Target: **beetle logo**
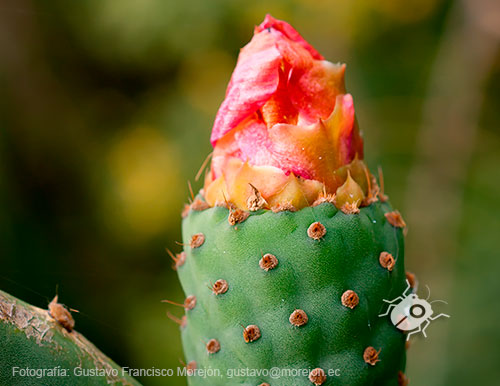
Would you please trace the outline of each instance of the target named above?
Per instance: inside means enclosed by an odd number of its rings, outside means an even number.
[[[429,294],[426,300],[419,298],[417,294],[413,293],[410,284],[407,279],[407,287],[402,296],[399,296],[391,301],[384,299],[382,300],[389,304],[387,311],[378,317],[386,316],[390,313],[391,322],[399,329],[406,332],[410,331],[407,336],[408,341],[411,335],[420,332],[427,338],[425,331],[431,322],[441,317],[451,317],[443,312],[433,317],[433,312],[431,304],[435,302],[442,302],[448,304],[442,300],[427,301],[430,296],[430,288],[426,286]]]

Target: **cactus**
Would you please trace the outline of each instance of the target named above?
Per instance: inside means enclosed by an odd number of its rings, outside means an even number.
[[[182,228],[184,251],[175,257],[176,267],[186,298],[183,304],[186,314],[180,323],[190,385],[405,385],[405,336],[388,319],[378,317],[387,299],[400,295],[406,287],[404,266],[403,219],[389,204],[383,190],[383,181],[377,181],[363,162],[363,143],[357,127],[351,96],[344,89],[344,66],[329,63],[288,24],[268,16],[256,29],[252,41],[242,50],[212,131],[213,156],[210,170],[200,193],[184,211]],[[196,370],[218,369],[221,375],[206,379]],[[276,379],[264,370],[283,369]]]
[[[35,385],[48,384],[56,386],[61,385],[116,385],[141,386],[138,382],[128,375],[117,365],[100,351],[82,335],[73,330],[74,323],[69,312],[55,300],[50,303],[48,311],[27,304],[4,292],[0,291],[0,341],[2,345],[0,352],[0,385]]]

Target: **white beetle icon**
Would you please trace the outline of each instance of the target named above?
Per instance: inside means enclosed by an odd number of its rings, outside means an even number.
[[[407,279],[407,287],[402,296],[399,296],[391,301],[383,299],[384,302],[389,303],[389,307],[385,313],[378,315],[381,317],[388,315],[390,311],[390,317],[393,324],[399,329],[403,331],[410,331],[407,336],[407,340],[409,340],[410,336],[421,331],[426,338],[427,336],[425,332],[431,321],[438,319],[440,317],[451,317],[448,315],[443,313],[433,316],[433,311],[431,307],[431,303],[436,302],[442,302],[448,304],[442,300],[435,300],[429,303],[427,300],[430,296],[430,290],[428,286],[429,296],[425,299],[421,299],[414,293],[412,293],[412,289]]]

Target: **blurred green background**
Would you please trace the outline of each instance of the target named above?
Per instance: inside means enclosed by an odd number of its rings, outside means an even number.
[[[293,24],[328,60],[347,62],[346,84],[355,101],[359,123],[364,132],[366,157],[372,170],[382,164],[388,194],[409,225],[407,241],[407,268],[417,274],[423,295],[428,283],[432,296],[449,302],[435,307],[453,317],[437,321],[428,328],[428,338],[415,338],[409,351],[408,374],[412,385],[491,385],[499,380],[500,260],[498,249],[500,229],[500,119],[499,115],[500,95],[500,6],[496,0],[379,0],[213,1],[137,0],[35,1],[1,1],[0,7],[0,288],[44,309],[57,289],[62,302],[78,310],[75,327],[122,366],[170,368],[179,366],[182,353],[177,326],[166,317],[166,310],[180,316],[183,311],[159,302],[162,298],[181,302],[183,297],[165,247],[179,252],[180,212],[188,196],[187,179],[198,189],[193,177],[210,150],[210,130],[240,47],[250,40],[254,28],[268,12]],[[144,385],[185,385],[183,378],[142,378]]]

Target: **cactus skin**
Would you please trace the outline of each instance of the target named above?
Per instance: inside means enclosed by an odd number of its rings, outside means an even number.
[[[74,330],[70,333],[49,316],[47,311],[27,304],[0,290],[0,342],[2,343],[0,351],[0,385],[21,385],[25,386],[36,385],[66,386],[93,385],[116,385],[141,386],[139,382],[128,376],[122,376],[122,369],[100,351],[82,335]],[[67,376],[29,377],[13,376],[13,366],[23,369],[50,369],[59,366],[63,369],[67,369]],[[119,372],[117,377],[94,376],[90,377],[76,376],[72,370],[77,367],[84,369],[115,369]]]
[[[196,295],[196,304],[193,309],[186,308],[187,324],[181,328],[183,344],[187,362],[195,361],[198,369],[216,368],[221,370],[222,378],[189,377],[189,385],[257,385],[267,383],[273,386],[313,385],[307,376],[277,378],[256,377],[226,378],[226,369],[246,368],[257,369],[264,368],[325,369],[340,369],[340,376],[328,376],[322,385],[379,385],[398,386],[398,374],[405,367],[405,335],[395,328],[387,317],[378,317],[385,305],[383,301],[400,295],[405,290],[404,249],[402,229],[390,225],[384,214],[393,211],[388,203],[377,202],[360,209],[360,214],[345,214],[329,202],[292,212],[274,212],[267,210],[252,212],[246,220],[234,226],[228,223],[228,208],[216,207],[199,211],[191,210],[183,221],[183,239],[187,260],[177,269],[185,295]],[[257,325],[262,333],[260,339],[247,344],[243,338],[243,326]],[[315,221],[325,225],[326,233],[319,241],[308,236],[307,229]],[[347,290],[354,290],[359,297],[359,304],[351,309],[341,303],[342,294]],[[309,320],[299,328],[291,324],[289,317],[296,308],[305,311]],[[279,265],[267,271],[259,267],[259,261],[266,252],[275,255]],[[364,350],[370,346],[381,352],[375,365],[367,364],[363,358]],[[381,252],[390,252],[396,261],[392,271],[382,267],[379,258]],[[219,279],[227,280],[228,291],[216,296],[209,287]],[[190,248],[191,236],[199,233],[205,234],[204,244],[196,248]],[[220,344],[220,351],[209,355],[204,344],[215,338]]]

